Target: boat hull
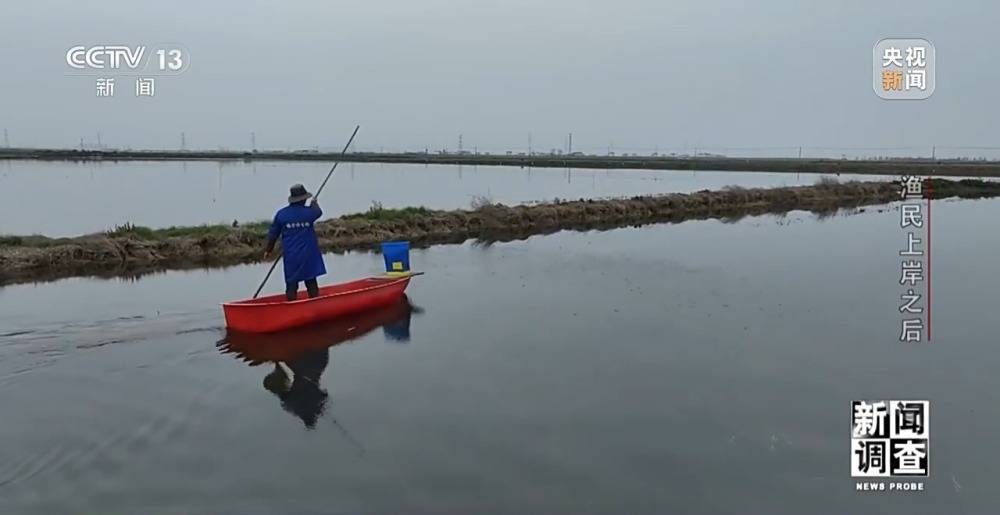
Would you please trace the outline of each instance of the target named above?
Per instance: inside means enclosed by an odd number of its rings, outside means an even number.
[[[222,354],[230,354],[252,366],[274,362],[294,362],[309,354],[360,339],[380,328],[386,331],[388,339],[390,328],[402,326],[408,331],[411,317],[415,312],[405,293],[400,298],[388,305],[345,316],[319,322],[305,326],[272,333],[249,333],[228,329],[225,338],[216,343]]]
[[[370,277],[354,281],[320,287],[320,295],[315,298],[308,298],[305,291],[299,291],[299,300],[287,301],[284,294],[274,295],[222,304],[227,327],[232,330],[249,333],[266,333],[284,330],[392,304],[400,299],[409,283],[411,275],[397,277],[387,276]]]

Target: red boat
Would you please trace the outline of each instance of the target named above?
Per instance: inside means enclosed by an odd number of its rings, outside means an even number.
[[[299,300],[287,301],[284,294],[272,295],[222,304],[228,329],[249,333],[262,333],[273,332],[306,325],[328,319],[392,304],[400,299],[414,274],[407,274],[370,277],[349,282],[320,287],[320,296],[313,298],[306,297],[305,292],[300,292]]]
[[[390,334],[390,329],[400,327],[407,336],[412,315],[420,313],[421,309],[412,305],[404,293],[399,299],[387,305],[348,316],[339,317],[309,325],[272,333],[248,333],[227,329],[225,338],[217,342],[217,346],[223,354],[230,354],[252,366],[273,362],[294,362],[309,354],[359,339],[380,328],[386,329],[386,339],[398,339]]]

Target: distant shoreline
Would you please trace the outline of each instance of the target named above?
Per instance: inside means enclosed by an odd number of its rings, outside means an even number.
[[[841,173],[898,176],[902,175],[984,177],[1000,177],[1000,161],[976,161],[953,159],[929,159],[907,158],[878,160],[862,159],[857,160],[806,158],[745,158],[714,156],[649,156],[627,155],[616,156],[576,155],[543,155],[464,153],[411,153],[353,152],[341,157],[339,153],[307,151],[200,151],[162,150],[92,150],[17,148],[0,148],[0,160],[73,161],[99,162],[158,161],[301,161],[415,164],[495,166],[549,168],[732,171],[788,173]]]

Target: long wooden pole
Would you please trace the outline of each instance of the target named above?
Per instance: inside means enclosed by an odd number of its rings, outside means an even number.
[[[279,252],[262,282],[260,284],[252,298],[256,299],[266,284],[276,267],[278,263],[282,258],[282,253]],[[314,203],[318,198],[323,189],[333,174],[340,162],[338,159],[333,165],[322,183],[313,196]],[[341,152],[340,157],[343,158],[360,128],[360,125],[357,125],[348,141]]]

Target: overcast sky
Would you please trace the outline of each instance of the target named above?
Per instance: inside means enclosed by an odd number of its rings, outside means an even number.
[[[999,68],[992,61],[1000,44],[1000,2],[946,2],[642,0],[522,0],[256,1],[85,2],[7,1],[0,19],[2,76],[0,80],[0,126],[8,129],[12,146],[77,146],[81,137],[93,144],[98,130],[108,146],[178,148],[183,130],[189,148],[248,147],[254,130],[259,148],[338,148],[356,123],[362,124],[358,148],[392,150],[455,147],[460,133],[466,149],[525,149],[530,130],[537,150],[564,146],[567,132],[574,132],[574,149],[603,152],[612,142],[617,150],[741,147],[908,147],[997,145]],[[105,44],[151,45],[178,41],[191,52],[191,67],[180,76],[159,78],[154,98],[134,98],[134,85],[121,78],[114,99],[96,97],[94,77],[69,76],[64,54],[71,46]],[[937,50],[937,88],[926,101],[883,101],[872,91],[871,49],[878,39],[895,36],[925,37]]]

